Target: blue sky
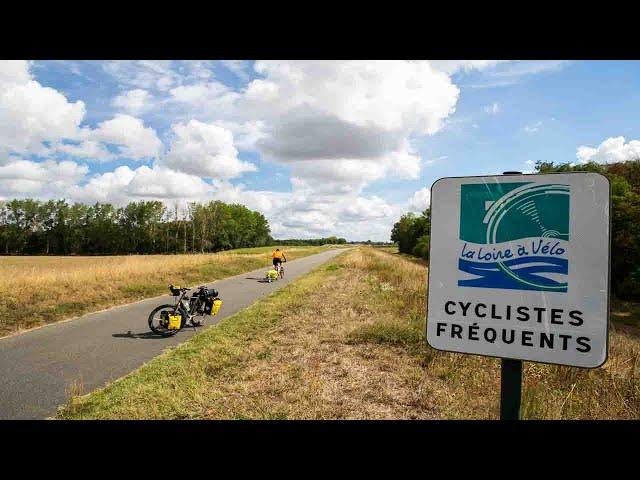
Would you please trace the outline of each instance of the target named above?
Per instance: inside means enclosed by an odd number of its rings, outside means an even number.
[[[152,61],[41,61],[0,63],[0,197],[67,198],[71,201],[125,203],[132,200],[159,199],[170,205],[215,199],[243,203],[266,214],[277,238],[340,235],[352,239],[388,240],[391,225],[405,211],[419,211],[429,204],[428,187],[440,177],[499,173],[506,170],[530,171],[534,160],[577,163],[592,160],[603,162],[624,161],[639,156],[640,62],[628,61],[516,61],[352,62]]]
[[[452,126],[420,141],[419,152],[424,159],[437,159],[432,165],[423,169],[419,180],[396,184],[396,199],[400,200],[407,190],[417,189],[430,184],[440,177],[492,174],[509,170],[526,171],[533,169],[526,161],[577,162],[576,149],[580,145],[597,146],[607,138],[623,136],[628,140],[640,139],[640,121],[636,121],[640,106],[640,61],[566,61],[554,69],[536,74],[523,75],[512,84],[492,86],[491,74],[484,72],[454,75],[461,91],[455,114],[451,116]],[[487,114],[485,107],[498,104],[498,111],[494,114]],[[382,192],[389,184],[371,188],[371,192]]]

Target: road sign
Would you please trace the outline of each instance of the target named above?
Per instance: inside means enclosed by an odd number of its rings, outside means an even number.
[[[576,172],[554,174],[443,178],[433,183],[431,195],[431,235],[427,327],[427,341],[434,348],[448,351],[590,368],[598,367],[606,361],[608,348],[610,212],[610,191],[608,178],[596,173]]]

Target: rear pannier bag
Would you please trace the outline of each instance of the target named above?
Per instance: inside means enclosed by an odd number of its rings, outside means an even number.
[[[208,315],[212,315],[212,316],[217,314],[222,304],[222,302],[219,298],[213,297],[208,297],[205,302],[205,307],[204,312]]]

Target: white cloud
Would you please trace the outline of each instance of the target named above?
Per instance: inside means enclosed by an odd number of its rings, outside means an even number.
[[[18,158],[14,158],[0,166],[0,196],[7,197],[30,195],[36,195],[42,197],[65,196],[69,189],[82,180],[88,172],[88,168],[71,161],[58,162],[51,160],[39,162]]]
[[[87,129],[83,130],[83,136],[88,140],[101,142],[117,146],[120,156],[137,159],[148,158],[154,158],[158,156],[162,149],[162,143],[158,137],[154,129],[150,127],[145,127],[143,122],[139,119],[126,114],[117,114],[111,119],[100,123],[96,129],[92,130]]]
[[[528,160],[524,163],[528,166],[527,167],[523,172],[524,174],[528,174],[535,173],[535,162],[532,160]]]
[[[494,67],[482,72],[481,79],[479,83],[461,85],[464,88],[492,88],[509,86],[520,82],[533,75],[556,72],[566,67],[570,63],[566,61],[555,61],[544,60],[540,61],[519,61],[501,62]]]
[[[413,153],[407,142],[405,141],[403,146],[400,150],[392,152],[387,156],[383,158],[384,164],[386,171],[398,178],[408,180],[413,180],[418,178],[421,170],[421,158]]]
[[[0,151],[28,154],[29,153],[44,154],[47,150],[41,142],[57,141],[63,138],[74,138],[85,113],[85,104],[80,101],[71,103],[60,93],[54,89],[42,86],[39,82],[33,80],[29,71],[29,63],[24,61],[0,61]]]
[[[215,81],[197,82],[178,86],[169,90],[169,95],[164,106],[174,113],[174,117],[193,118],[203,121],[224,120],[233,120],[236,115],[235,108],[235,103],[241,95],[225,85]]]
[[[445,155],[446,156],[441,156],[439,157],[426,160],[424,162],[425,165],[429,166],[446,159],[449,157]]]
[[[230,203],[241,203],[250,208],[259,210],[268,217],[270,221],[276,221],[286,209],[292,198],[292,193],[246,190],[241,186],[233,185],[225,181],[218,181],[212,184],[207,183],[199,176],[176,171],[161,165],[155,165],[151,167],[143,166],[133,169],[127,166],[120,166],[113,171],[95,175],[82,186],[74,186],[68,189],[68,196],[73,200],[87,203],[100,202],[108,202],[118,205],[124,205],[132,201],[149,200],[159,200],[171,209],[177,204],[180,211],[185,211],[188,201],[207,202],[213,200],[220,200]]]
[[[493,103],[484,107],[484,110],[486,114],[491,115],[495,115],[500,111],[500,107],[497,103]]]
[[[135,160],[144,160],[158,157],[162,150],[162,143],[153,128],[145,126],[141,119],[124,114],[117,114],[112,118],[101,123],[94,129],[84,127],[79,129],[73,141],[55,142],[51,145],[50,152],[57,152],[72,156],[77,159],[102,162],[111,161],[121,158],[127,158]],[[112,151],[108,149],[106,145],[113,145]]]
[[[151,168],[145,166],[141,166],[135,171],[135,175],[127,187],[126,192],[133,197],[143,197],[165,199],[203,198],[210,189],[209,185],[197,176],[174,171],[158,166]]]
[[[347,205],[341,213],[341,219],[356,220],[367,220],[375,218],[384,218],[390,216],[392,212],[391,207],[383,199],[376,196],[371,197],[371,198],[359,197]]]
[[[161,93],[166,93],[171,89],[181,85],[206,81],[213,76],[210,61],[181,61],[159,60],[118,60],[114,61],[100,61],[100,67],[123,87],[133,87]]]
[[[397,133],[374,126],[363,126],[343,120],[336,116],[313,110],[299,108],[289,112],[275,123],[269,132],[269,136],[258,142],[257,146],[269,157],[285,162],[306,160],[375,158],[399,149],[402,138]]]
[[[189,123],[185,124],[180,123],[172,126],[174,136],[167,154],[162,158],[161,163],[175,170],[194,175],[222,179],[236,177],[246,172],[256,171],[255,165],[241,160],[237,157],[238,152],[233,143],[233,136],[231,131],[217,125],[203,123],[192,119]]]
[[[255,80],[248,85],[245,96],[245,107],[259,116],[277,117],[298,107],[336,117],[346,122],[365,127],[370,125],[388,130],[406,130],[429,134],[435,133],[441,128],[443,119],[454,111],[459,92],[446,73],[436,69],[427,61],[414,62],[406,61],[260,61],[255,63],[255,70],[266,78]]]
[[[410,210],[411,211],[420,213],[430,206],[430,191],[427,187],[423,187],[423,188],[415,192],[412,197],[409,198],[408,202]]]
[[[122,93],[114,98],[112,102],[113,106],[132,115],[138,115],[150,109],[152,105],[152,95],[150,95],[148,91],[141,89],[134,89]]]
[[[212,81],[204,83],[198,83],[187,85],[181,85],[170,90],[170,95],[175,102],[188,104],[195,106],[206,104],[207,105],[229,103],[234,99],[238,98],[238,94],[229,89],[226,85],[216,81]]]
[[[256,150],[256,143],[266,137],[265,126],[264,122],[259,120],[253,121],[240,122],[225,120],[218,120],[213,123],[232,132],[234,139],[234,145],[241,150]]]
[[[381,198],[361,196],[363,189],[369,184],[392,176],[405,179],[419,179],[422,161],[411,147],[410,138],[421,135],[431,135],[443,128],[445,120],[455,111],[459,91],[450,78],[453,73],[490,67],[496,62],[360,61],[257,61],[253,68],[260,77],[250,82],[233,102],[236,115],[231,122],[240,125],[250,121],[260,123],[245,145],[258,149],[267,159],[286,164],[290,169],[293,190],[283,208],[287,210],[286,221],[275,215],[269,217],[275,234],[287,232],[287,236],[328,234],[338,231],[360,238],[366,233],[388,240],[388,232],[401,208],[386,204]],[[278,210],[281,199],[268,198],[271,210]]]
[[[90,203],[98,201],[119,204],[126,203],[127,196],[124,193],[124,189],[131,181],[135,174],[135,172],[127,166],[119,166],[114,171],[96,175],[92,178],[83,187],[77,186],[70,192],[74,200]]]
[[[114,159],[116,156],[109,152],[107,148],[101,143],[94,140],[86,139],[78,143],[56,143],[51,149],[80,159],[84,159],[94,161],[106,162]]]
[[[524,76],[557,71],[565,67],[568,63],[568,61],[560,60],[543,60],[539,61],[520,61],[501,64],[501,67],[493,70],[488,74],[494,77],[511,78],[519,78]]]
[[[29,70],[30,66],[28,61],[20,60],[8,60],[0,62],[0,88],[12,85],[22,85],[27,83],[32,80]]]
[[[537,132],[539,130],[543,123],[542,121],[539,121],[533,124],[527,125],[524,127],[524,131],[529,134]]]
[[[467,72],[474,70],[480,70],[492,67],[502,61],[494,60],[432,60],[431,63],[434,67],[449,74],[454,74],[460,72],[460,71]]]
[[[64,95],[54,89],[43,86],[33,79],[29,71],[30,62],[16,61],[0,61],[0,152],[49,156],[60,153],[79,158],[104,161],[123,156],[137,159],[155,157],[160,153],[162,145],[153,128],[145,127],[142,121],[129,115],[118,114],[113,119],[102,122],[96,129],[79,127],[85,115],[85,104],[81,101],[69,102]],[[140,101],[145,96],[135,91],[126,97],[129,101]],[[115,145],[116,153],[110,153],[105,144]],[[125,102],[124,96],[118,102]]]
[[[112,172],[96,175],[89,180],[85,185],[72,188],[69,193],[74,200],[91,203],[96,201],[113,203],[123,205],[131,201],[148,200],[159,200],[170,206],[173,202],[204,201],[211,198],[211,186],[205,182],[200,177],[175,171],[159,166],[141,166],[135,169],[125,166],[120,166]]]
[[[626,143],[624,137],[620,136],[618,137],[611,137],[605,140],[596,148],[585,146],[578,147],[577,152],[577,158],[582,163],[586,163],[590,161],[600,163],[610,163],[623,162],[640,159],[640,141],[633,140]]]
[[[208,60],[202,60],[198,61],[192,60],[180,60],[172,62],[175,66],[174,72],[175,70],[181,77],[183,82],[194,82],[201,81],[213,78],[212,65],[214,61]]]
[[[408,152],[394,152],[380,159],[348,159],[310,160],[291,163],[291,181],[295,191],[299,191],[309,195],[325,195],[333,196],[338,195],[357,194],[367,185],[375,181],[391,176],[406,179],[417,179],[420,169],[420,158]]]
[[[349,238],[380,240],[388,240],[392,225],[400,214],[401,209],[396,206],[390,205],[383,199],[375,196],[365,197],[349,194],[339,197],[308,196],[295,191],[284,198],[276,199],[271,210],[267,215],[275,237],[284,238],[308,238],[322,236],[337,235]]]
[[[123,85],[128,85],[148,90],[151,89],[162,91],[166,91],[180,82],[180,75],[172,69],[172,62],[163,60],[157,61],[142,60],[138,61],[127,60],[121,61],[113,61],[103,62],[101,65],[106,72],[111,75]]]
[[[175,203],[183,211],[188,201],[204,202],[217,199],[233,203],[240,203],[262,212],[268,218],[274,236],[282,238],[307,238],[337,234],[351,238],[387,240],[392,225],[401,212],[401,208],[389,204],[383,199],[375,196],[363,197],[347,192],[342,196],[318,195],[308,191],[281,192],[248,190],[221,180],[209,185],[197,175],[191,175],[157,165],[152,167],[142,166],[136,169],[125,166],[118,167],[114,171],[93,176],[84,186],[70,187],[67,195],[75,201],[92,202],[109,202],[122,205],[132,201],[147,200],[161,200],[171,209]]]
[[[366,185],[390,176],[407,179],[419,178],[421,159],[410,146],[409,138],[413,135],[434,134],[442,128],[445,120],[455,109],[459,91],[450,78],[450,72],[481,67],[491,64],[438,64],[422,61],[259,61],[253,65],[259,77],[249,83],[235,103],[239,118],[260,122],[259,134],[254,137],[254,146],[267,158],[291,167],[291,182],[295,193],[327,202],[334,208],[357,197]],[[313,218],[307,214],[297,220]]]
[[[249,78],[249,76],[246,70],[247,66],[247,62],[243,60],[223,60],[222,63],[224,66],[242,80],[245,81]]]
[[[340,235],[349,238],[380,240],[388,240],[392,226],[403,210],[403,206],[389,204],[383,199],[377,196],[365,197],[348,192],[335,196],[298,188],[291,192],[281,192],[246,190],[242,187],[219,181],[213,187],[212,197],[228,202],[239,202],[262,212],[268,218],[273,234],[276,238],[309,238],[321,236]]]

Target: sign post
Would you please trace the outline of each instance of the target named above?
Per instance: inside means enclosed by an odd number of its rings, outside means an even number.
[[[433,183],[431,195],[431,236],[427,322],[427,342],[435,349],[502,358],[500,419],[518,419],[520,415],[522,360],[595,369],[605,363],[608,352],[610,210],[610,191],[608,179],[600,174],[583,172],[525,175],[508,172],[498,176],[443,178]]]
[[[520,416],[522,387],[522,380],[523,364],[521,360],[503,358],[501,361],[501,381],[500,404],[500,420],[519,420]],[[518,175],[523,173],[518,171],[506,171],[502,175]]]
[[[507,359],[501,359],[501,386],[500,409],[500,420],[520,420],[522,380],[522,369],[523,365],[521,360]]]

